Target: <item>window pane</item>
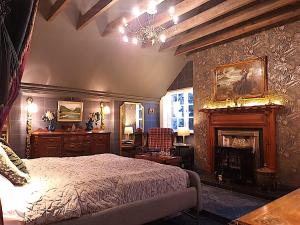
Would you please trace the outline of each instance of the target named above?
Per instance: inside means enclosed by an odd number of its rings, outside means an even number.
[[[178,119],[178,127],[184,127],[184,119],[182,118],[183,119]]]
[[[178,110],[177,106],[176,108],[174,104],[172,107],[172,117],[176,117],[178,113],[177,110]]]
[[[184,106],[180,106],[179,109],[179,111],[177,117],[184,117]]]
[[[139,118],[142,118],[142,110],[139,110]]]
[[[172,118],[172,129],[177,130],[177,119],[176,118]]]
[[[178,100],[180,103],[180,105],[184,105],[184,95],[185,94],[182,93],[178,94]]]
[[[139,120],[139,127],[137,128],[142,128],[142,120]]]
[[[193,118],[189,118],[189,128],[190,130],[194,130],[194,119]]]
[[[193,104],[193,99],[194,101],[193,94],[194,93],[188,93],[188,102],[189,104]]]
[[[194,117],[194,105],[190,105],[188,106],[189,110],[189,117]]]
[[[171,98],[172,98],[171,102],[172,100],[172,106],[174,102],[177,102],[177,94],[173,94]]]

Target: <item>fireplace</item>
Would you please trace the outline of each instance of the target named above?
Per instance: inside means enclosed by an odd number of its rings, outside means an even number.
[[[251,129],[221,128],[216,130],[216,136],[215,140],[217,141],[216,146],[214,153],[215,165],[215,169],[216,175],[233,179],[237,181],[248,182],[255,183],[255,173],[256,169],[263,167],[264,159],[263,153],[262,136],[262,129]]]
[[[220,159],[216,159],[218,151],[224,154],[233,155],[237,156],[236,162],[232,159],[226,158],[228,163],[237,163],[238,168],[242,163],[238,161],[248,156],[253,158],[253,174],[255,170],[262,167],[266,167],[276,172],[276,112],[282,106],[276,105],[267,105],[263,106],[235,107],[230,108],[208,109],[203,109],[199,111],[206,113],[208,120],[208,148],[207,146],[208,165],[207,170],[213,174],[218,169],[216,163],[221,163]],[[242,153],[240,157],[238,153]],[[227,151],[231,153],[226,153]],[[244,154],[247,152],[246,156]]]

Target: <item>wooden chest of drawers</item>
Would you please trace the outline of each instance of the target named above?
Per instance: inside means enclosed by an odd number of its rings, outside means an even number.
[[[43,131],[37,131],[32,133],[31,140],[31,158],[46,157],[62,157],[90,155],[94,154],[109,153],[110,151],[110,132],[98,132],[88,133],[84,131],[76,132],[69,132],[57,131],[53,132]]]

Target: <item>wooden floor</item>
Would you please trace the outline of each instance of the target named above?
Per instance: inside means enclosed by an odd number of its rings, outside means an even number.
[[[243,216],[236,220],[234,224],[243,225],[300,225],[300,188],[258,209]]]

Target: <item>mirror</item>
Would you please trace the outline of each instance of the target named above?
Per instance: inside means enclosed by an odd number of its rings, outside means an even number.
[[[135,131],[139,131],[143,132],[144,130],[144,108],[142,104],[140,103],[124,102],[120,107],[120,138],[121,143],[133,143],[134,135]]]

